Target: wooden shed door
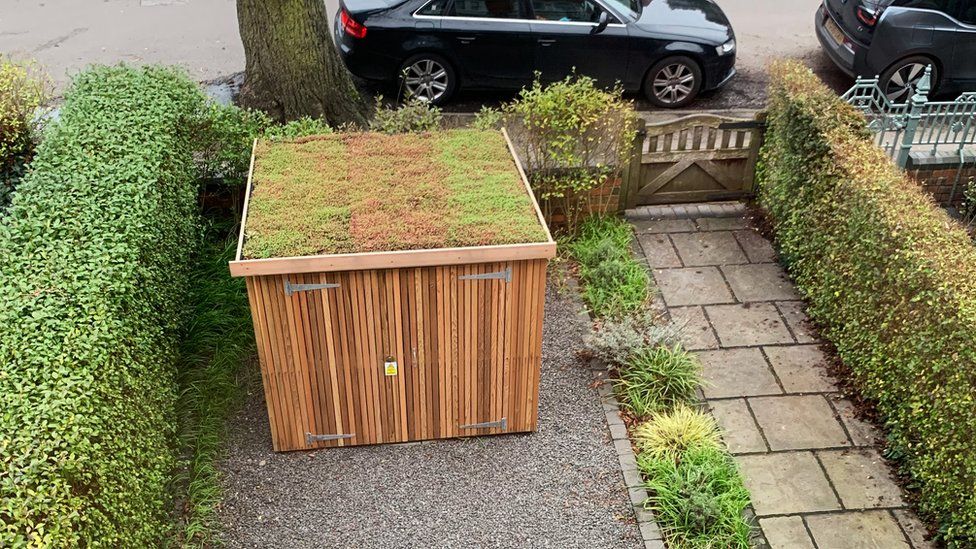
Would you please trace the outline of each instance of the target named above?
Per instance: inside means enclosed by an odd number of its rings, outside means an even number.
[[[512,263],[489,263],[459,266],[453,269],[455,288],[451,306],[452,317],[458,320],[453,323],[454,363],[456,420],[457,436],[505,433],[512,430],[507,412],[511,381],[505,334],[511,307],[511,293],[513,272]]]

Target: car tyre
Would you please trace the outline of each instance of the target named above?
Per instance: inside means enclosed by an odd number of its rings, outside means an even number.
[[[916,86],[924,74],[925,66],[932,65],[932,93],[936,89],[939,79],[938,67],[932,59],[924,56],[913,56],[898,61],[887,68],[881,75],[879,79],[879,87],[892,103],[900,104],[909,102]]]
[[[458,81],[457,74],[452,65],[444,57],[431,53],[422,53],[409,58],[403,63],[399,72],[399,92],[404,99],[418,98],[434,105],[441,105],[448,101],[457,89]]]
[[[695,99],[701,90],[703,83],[703,73],[698,63],[689,57],[685,56],[671,56],[663,59],[654,64],[648,71],[644,83],[644,93],[648,100],[656,106],[664,108],[680,108],[688,105]]]

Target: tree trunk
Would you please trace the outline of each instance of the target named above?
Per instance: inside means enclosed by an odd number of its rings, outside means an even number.
[[[332,126],[351,124],[362,126],[366,123],[366,105],[356,89],[331,37],[324,0],[237,0],[238,21],[246,58],[245,78],[240,97],[241,105],[262,110],[279,121],[291,120],[303,116],[323,118]]]

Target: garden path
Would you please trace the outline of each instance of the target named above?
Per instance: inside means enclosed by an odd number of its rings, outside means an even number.
[[[703,364],[704,400],[724,432],[724,437],[743,474],[760,527],[771,548],[934,548],[924,538],[924,527],[908,507],[886,461],[879,455],[879,434],[873,426],[856,418],[854,404],[842,395],[827,369],[819,335],[805,316],[803,302],[778,261],[771,243],[749,224],[743,203],[640,207],[627,213],[672,320],[683,325],[684,346],[697,352]]]
[[[224,500],[219,509],[221,540],[226,547],[347,547],[366,548],[445,547],[635,549],[647,547],[642,539],[658,537],[652,524],[637,525],[632,496],[618,460],[618,439],[626,436],[614,411],[605,409],[588,363],[577,356],[591,324],[575,291],[557,291],[552,282],[547,292],[538,428],[537,433],[282,453],[273,453],[268,422],[259,382],[253,389],[242,411],[230,422],[226,456],[221,465]],[[616,427],[607,426],[611,415],[617,418]]]

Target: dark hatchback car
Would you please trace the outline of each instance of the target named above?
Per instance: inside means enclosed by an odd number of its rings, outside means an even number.
[[[880,85],[890,100],[900,103],[907,101],[927,65],[933,65],[933,89],[944,94],[976,90],[976,0],[825,0],[816,16],[816,33],[825,51],[838,66],[852,76],[880,77]]]
[[[652,103],[666,108],[687,106],[701,91],[719,88],[735,74],[735,38],[724,12],[711,0],[342,0],[335,24],[335,40],[350,72],[364,79],[399,83],[405,94],[440,104],[448,100],[457,89],[518,89],[532,82],[537,71],[542,81],[557,81],[574,72],[595,78],[600,85],[611,86],[619,82],[626,91],[643,91]]]

